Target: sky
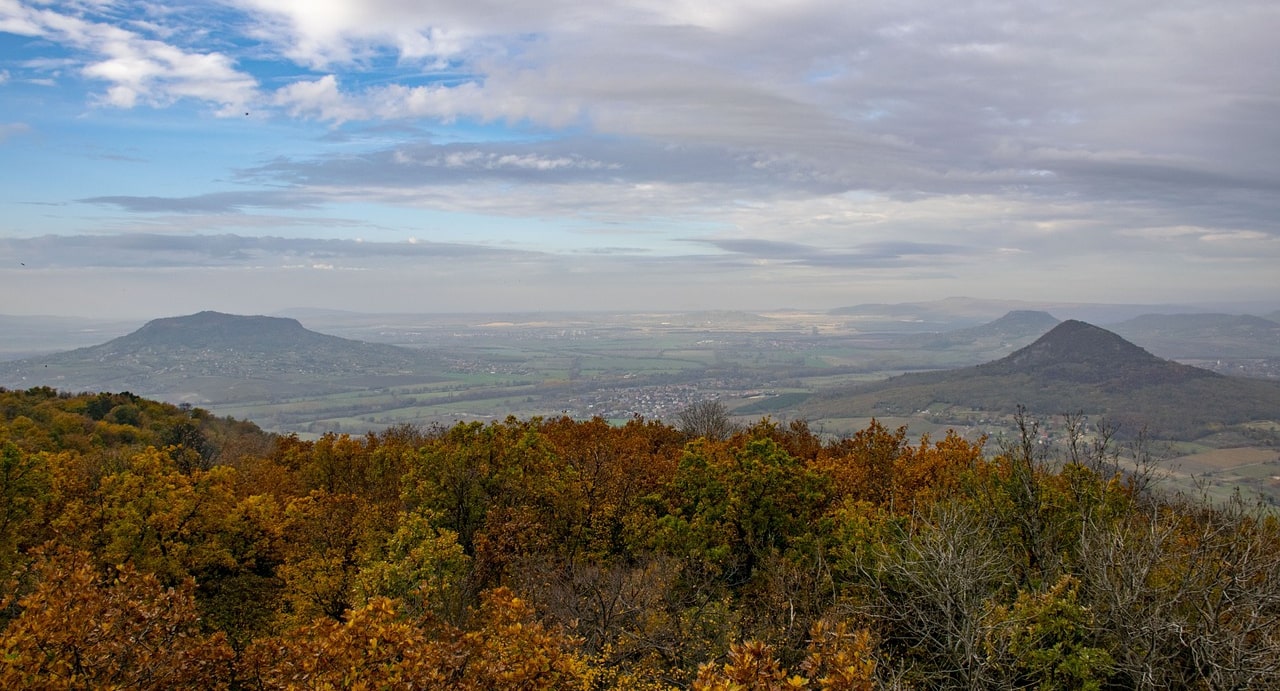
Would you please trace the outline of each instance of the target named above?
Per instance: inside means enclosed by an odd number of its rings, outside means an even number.
[[[210,309],[256,315],[303,307],[379,312],[606,311],[827,308],[863,303],[932,300],[951,296],[1116,303],[1280,301],[1280,4],[1273,0],[1088,0],[1024,2],[977,0],[535,0],[189,0],[178,4],[119,0],[0,0],[0,313],[151,318]]]

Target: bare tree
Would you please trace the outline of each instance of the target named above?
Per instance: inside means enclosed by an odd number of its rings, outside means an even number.
[[[1097,617],[1099,631],[1116,657],[1118,681],[1128,688],[1145,689],[1202,687],[1220,689],[1280,688],[1280,530],[1267,507],[1252,506],[1235,496],[1224,506],[1215,508],[1188,499],[1139,507],[1110,529],[1093,531],[1082,548],[1079,567],[1087,602]]]
[[[690,437],[702,437],[714,440],[722,440],[728,438],[736,429],[736,425],[731,421],[727,407],[718,400],[703,400],[690,405],[680,412],[678,418],[680,431]]]
[[[987,664],[983,641],[987,631],[984,620],[994,596],[1010,586],[1011,564],[985,519],[963,504],[943,503],[932,506],[927,515],[917,516],[909,525],[914,525],[893,544],[870,542],[862,546],[854,565],[861,592],[851,600],[854,615],[880,622],[887,644],[898,647],[919,664],[917,672],[929,676],[927,685],[937,688],[992,688],[995,684]]]

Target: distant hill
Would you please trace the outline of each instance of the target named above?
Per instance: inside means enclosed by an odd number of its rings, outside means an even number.
[[[1047,312],[1032,310],[1014,310],[993,321],[977,326],[922,337],[921,348],[942,349],[960,346],[982,346],[993,348],[1025,345],[1050,330],[1058,324],[1059,320]]]
[[[963,369],[903,375],[880,382],[816,396],[802,407],[801,414],[812,419],[874,415],[908,415],[924,409],[956,408],[1006,413],[1023,404],[1033,413],[1045,415],[1082,411],[1088,414],[1105,414],[1132,429],[1145,425],[1163,439],[1195,439],[1222,427],[1255,420],[1280,418],[1280,383],[1226,377],[1201,369],[1163,360],[1111,332],[1080,321],[1068,320],[1058,325],[1033,343],[999,360]]]
[[[350,340],[310,331],[294,319],[260,316],[240,316],[208,311],[193,315],[153,320],[131,333],[98,345],[52,355],[0,364],[0,387],[21,388],[44,385],[70,391],[125,391],[175,401],[202,403],[265,399],[373,387],[381,380],[430,381],[436,363],[427,353],[405,348]]]
[[[1107,327],[1125,338],[1141,345],[1162,357],[1189,359],[1234,358],[1261,358],[1280,357],[1280,323],[1257,316],[1220,314],[1147,314]]]
[[[958,297],[941,300],[911,303],[870,303],[832,309],[829,314],[848,319],[851,324],[869,331],[934,332],[977,326],[1012,311],[1048,311],[1058,316],[1098,323],[1109,323],[1123,320],[1147,313],[1172,313],[1195,311],[1184,306],[1170,305],[1109,304],[1011,300],[994,300]]]
[[[1159,358],[1112,332],[1080,321],[1070,320],[1063,322],[1033,343],[1004,358],[974,368],[975,376],[1033,376],[1045,381],[1092,385],[1110,391],[1123,391],[1156,385],[1173,384],[1204,378],[1218,379],[1222,377],[1206,370],[1180,364]]]

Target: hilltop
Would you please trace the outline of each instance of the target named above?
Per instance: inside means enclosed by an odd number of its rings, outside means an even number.
[[[15,388],[47,386],[74,391],[127,391],[166,399],[198,403],[278,397],[369,387],[381,377],[394,377],[398,380],[429,380],[434,363],[430,356],[422,351],[346,339],[310,331],[295,319],[263,316],[240,316],[207,311],[192,315],[152,320],[134,332],[95,346],[0,365],[0,385]]]
[[[1031,376],[1043,382],[1061,382],[1090,385],[1114,392],[1178,383],[1204,378],[1223,378],[1212,372],[1162,359],[1110,331],[1076,320],[1066,320],[1033,343],[1002,359],[974,367],[972,377],[1007,376]]]
[[[1131,428],[1146,425],[1161,438],[1193,439],[1225,426],[1274,417],[1280,406],[1280,383],[1224,377],[1210,371],[1161,359],[1107,330],[1076,320],[1064,321],[1031,344],[1003,358],[977,366],[953,370],[907,374],[869,385],[848,387],[814,397],[800,412],[811,419],[865,415],[908,415],[921,410],[961,409],[1008,413],[1021,405],[1042,416],[1081,411],[1128,422]]]

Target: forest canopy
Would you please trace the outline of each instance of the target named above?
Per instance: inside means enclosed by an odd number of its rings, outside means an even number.
[[[1280,525],[1269,511],[1239,499],[1220,505],[1154,492],[1143,474],[1122,470],[1117,449],[1095,437],[1052,451],[1036,443],[1035,421],[1023,418],[1021,436],[1001,443],[970,442],[955,435],[913,440],[876,422],[849,438],[825,439],[803,424],[764,420],[742,429],[678,427],[637,418],[623,425],[565,418],[472,422],[427,429],[404,426],[365,436],[327,435],[315,440],[267,435],[253,425],[124,394],[73,394],[40,388],[0,394],[0,687],[29,688],[852,689],[889,688],[1274,688],[1280,684]]]

